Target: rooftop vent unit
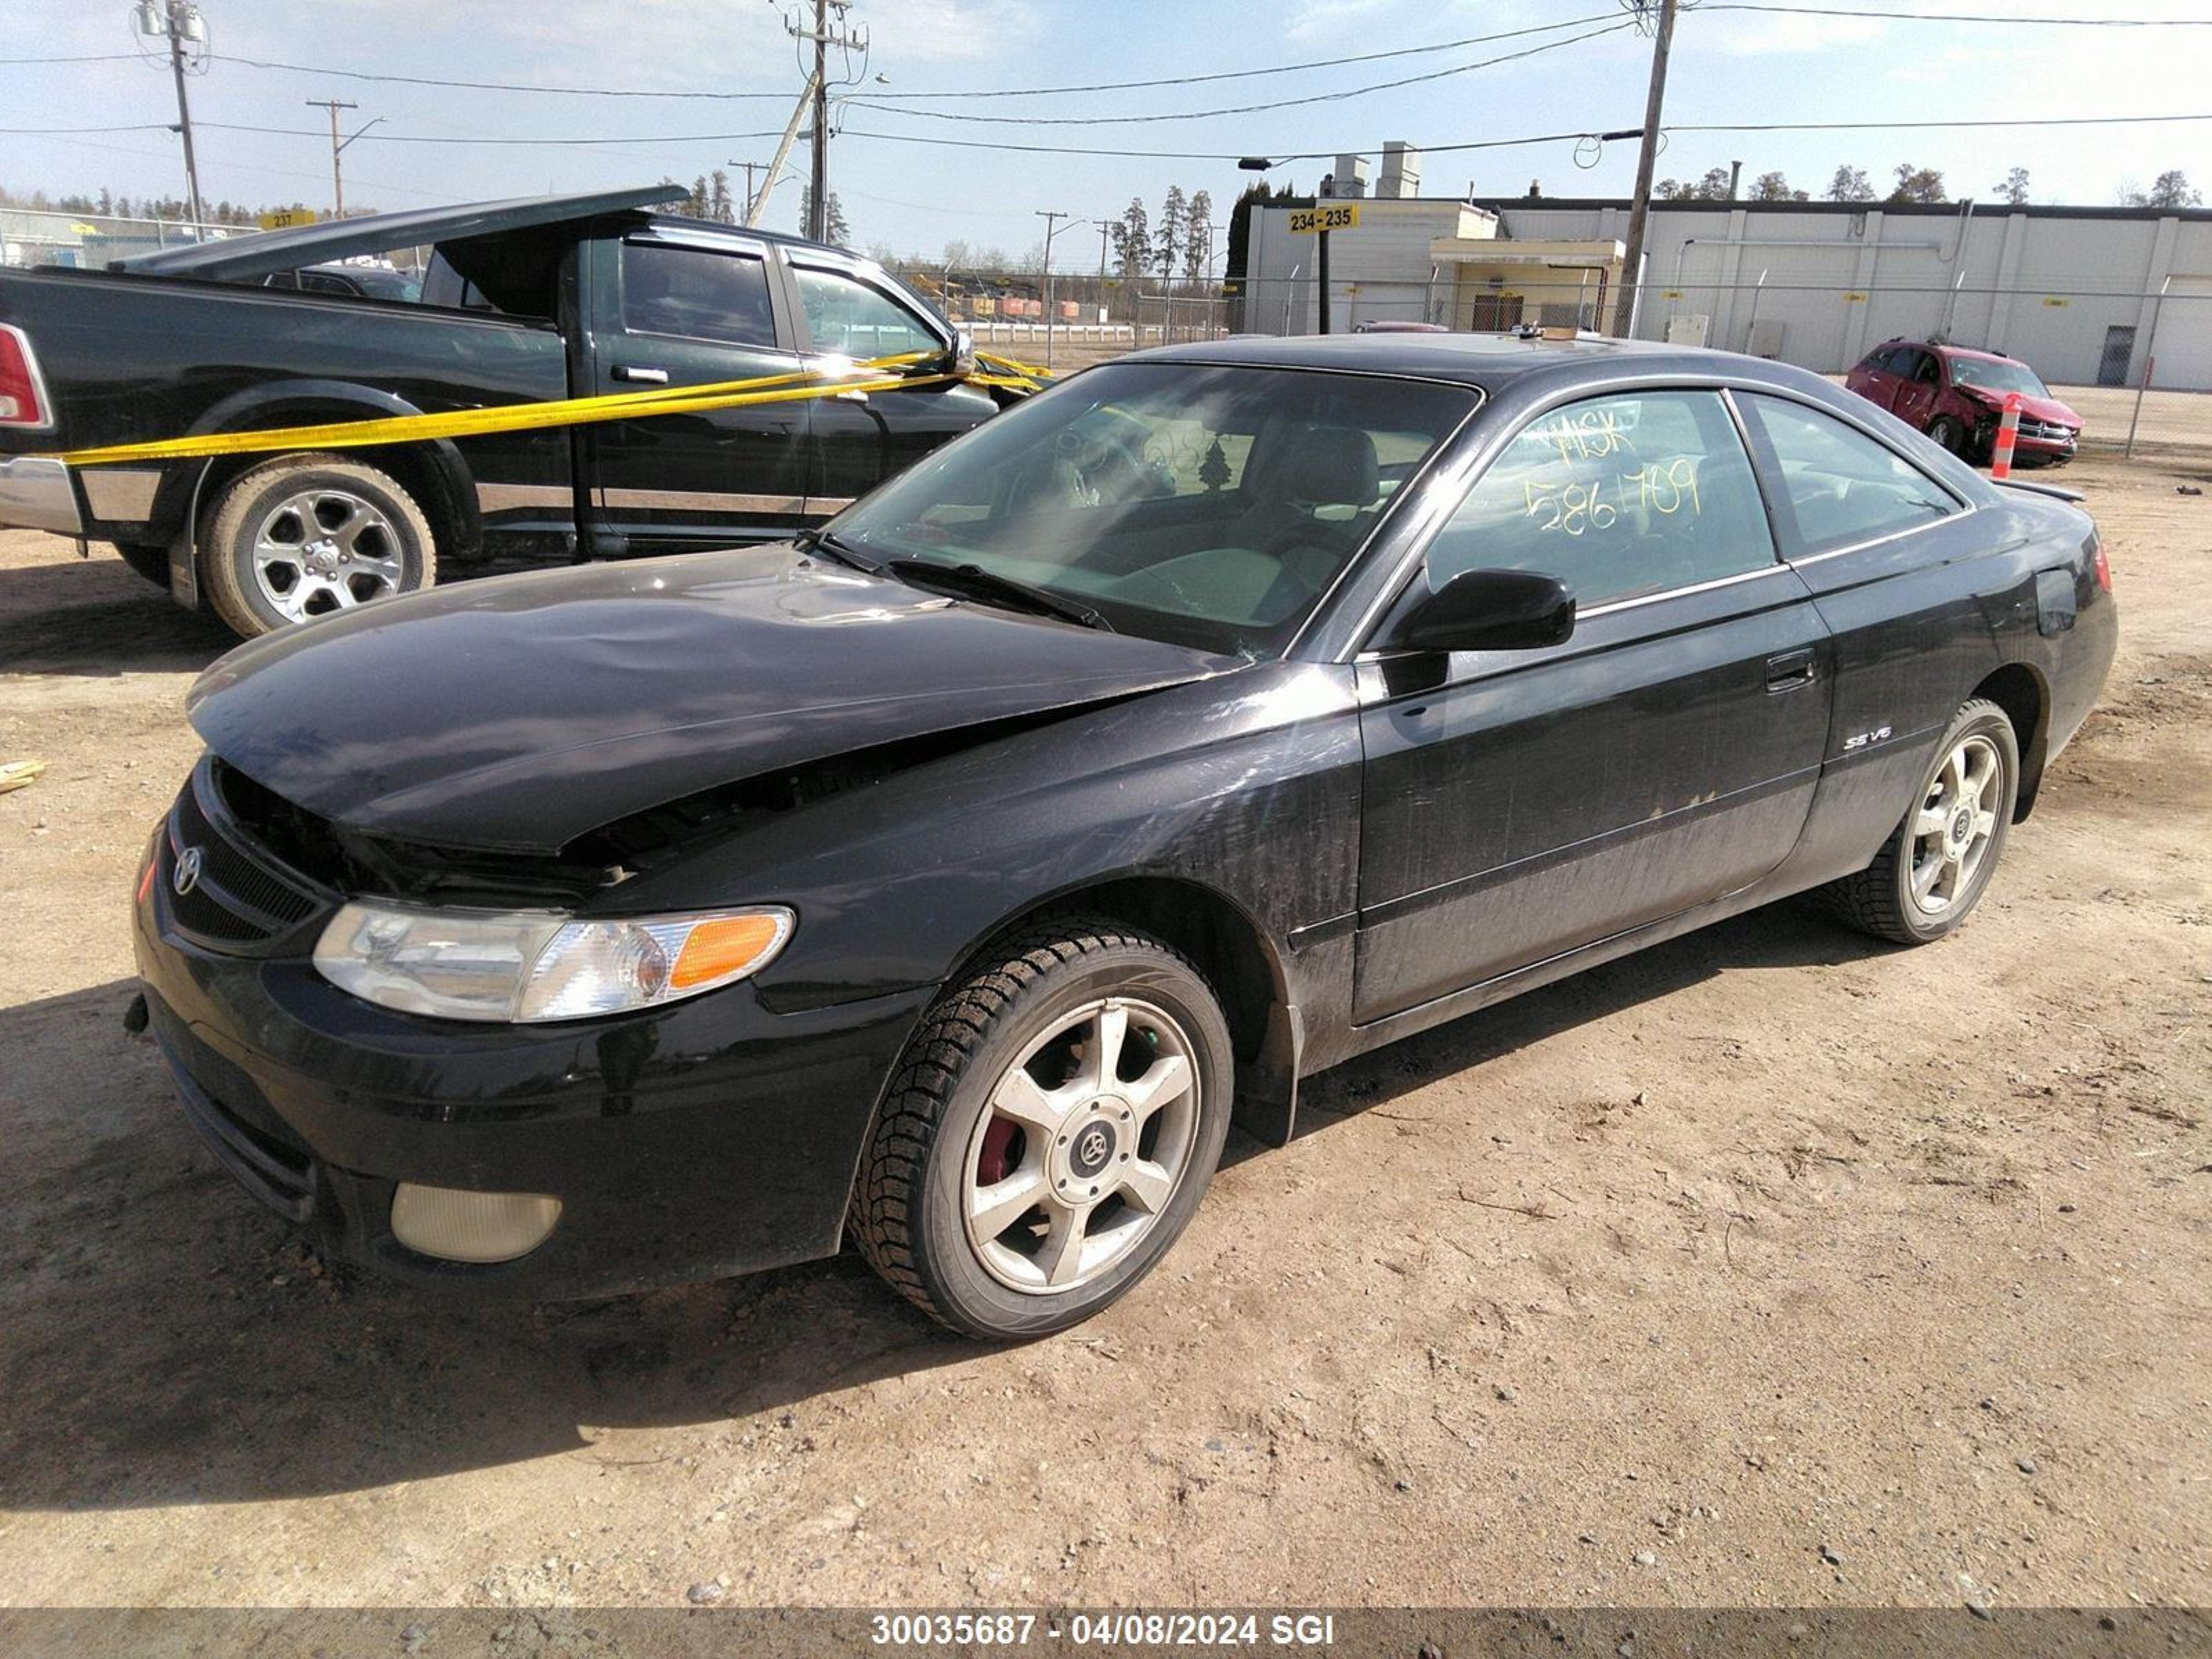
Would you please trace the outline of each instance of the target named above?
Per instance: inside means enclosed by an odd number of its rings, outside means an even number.
[[[1383,147],[1382,172],[1376,192],[1378,198],[1412,199],[1419,196],[1421,152],[1402,141],[1389,141]]]

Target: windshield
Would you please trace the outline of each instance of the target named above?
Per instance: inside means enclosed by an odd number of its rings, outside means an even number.
[[[1954,356],[1948,359],[1954,383],[1999,392],[2017,392],[2042,398],[2051,395],[2044,382],[2026,365],[2014,362]]]
[[[839,517],[832,527],[837,544],[875,562],[907,559],[978,568],[1095,609],[1117,630],[1227,653],[1267,654],[1286,643],[1337,576],[1366,544],[1395,495],[1475,404],[1472,389],[1343,374],[1133,362],[1101,366],[1012,410],[928,458]]]

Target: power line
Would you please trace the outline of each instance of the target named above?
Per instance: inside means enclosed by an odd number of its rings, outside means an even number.
[[[228,53],[217,55],[219,61],[264,70],[331,76],[359,81],[457,89],[628,99],[650,99],[714,101],[785,100],[790,94],[780,92],[740,92],[633,89],[477,81],[412,76],[258,59]]]
[[[1409,47],[1225,71],[1115,82],[1075,84],[1023,88],[959,88],[933,92],[884,91],[872,95],[881,101],[1051,95],[1194,85],[1336,67],[1445,52],[1612,21],[1618,14],[1601,12],[1535,26]],[[292,63],[224,53],[214,55],[222,61],[260,70],[332,76],[359,81],[470,90],[622,99],[716,101],[781,100],[783,93],[672,90],[481,81],[408,75]],[[107,61],[89,58],[0,59],[0,64]]]
[[[1540,25],[1426,45],[1315,60],[1224,71],[1115,82],[1073,84],[1027,88],[978,88],[938,92],[888,92],[872,94],[878,100],[989,97],[1019,97],[1139,89],[1206,83],[1361,64],[1460,49],[1614,20],[1617,13],[1601,12]]]
[[[2118,116],[1850,122],[1668,124],[1663,131],[1672,133],[1869,131],[1956,128],[2065,128],[2087,125],[2172,124],[2212,121],[2212,112]],[[765,131],[578,138],[445,136],[375,133],[364,136],[362,143],[526,147],[709,144],[781,136]],[[840,136],[892,143],[1023,153],[1070,154],[1141,159],[1237,161],[1247,151],[1206,152],[969,140],[846,129]],[[1419,146],[1425,155],[1576,141],[1593,136],[1591,128],[1518,137]],[[108,133],[172,130],[167,123],[67,128],[0,127],[0,136],[58,137],[82,133]],[[321,130],[196,121],[196,127],[264,135],[324,138]],[[1333,149],[1279,154],[1283,161],[1331,160],[1346,150]]]
[[[1972,24],[1978,27],[2036,26],[2127,28],[2174,27],[2212,27],[2212,17],[2179,18],[2091,18],[2073,16],[1966,14],[1905,13],[1875,9],[1794,6],[1729,2],[1699,4],[1693,9],[1701,13],[1745,12],[1788,15],[1820,16],[1877,20],[1887,22],[1937,22]]]
[[[974,123],[1045,126],[1136,125],[1233,116],[1345,100],[1439,80],[1561,49],[1638,27],[1632,19],[1486,59],[1383,82],[1296,98],[1208,110],[1137,114],[1079,117],[1000,116],[949,111],[901,109],[868,99],[848,99],[847,106],[911,118]]]
[[[2212,114],[2160,114],[2151,115],[2059,118],[1908,120],[1756,124],[1668,125],[1664,131],[1674,133],[1734,132],[1830,131],[2004,127],[2060,128],[2078,126],[2175,123],[2212,120]]]

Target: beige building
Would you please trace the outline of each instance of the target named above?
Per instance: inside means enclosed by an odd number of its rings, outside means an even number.
[[[1468,202],[1416,198],[1357,199],[1358,227],[1330,232],[1330,332],[1347,332],[1373,322],[1426,322],[1461,330],[1504,329],[1522,323],[1593,326],[1618,283],[1624,249],[1619,241],[1605,238],[1525,240],[1503,238],[1498,215]],[[1317,235],[1291,229],[1294,210],[1271,207],[1253,214],[1243,326],[1251,332],[1286,333],[1319,331],[1319,247]]]

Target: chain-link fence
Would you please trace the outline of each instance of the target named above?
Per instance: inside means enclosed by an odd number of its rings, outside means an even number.
[[[99,270],[113,260],[172,246],[250,233],[252,228],[176,220],[0,207],[0,264],[13,266],[58,266]]]

